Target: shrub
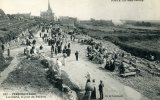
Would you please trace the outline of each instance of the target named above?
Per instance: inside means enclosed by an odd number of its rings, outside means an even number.
[[[49,68],[49,63],[47,59],[43,59],[42,61],[41,59],[41,64],[45,66],[47,68]]]

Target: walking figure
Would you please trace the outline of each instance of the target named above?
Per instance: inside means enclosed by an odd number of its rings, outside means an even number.
[[[3,43],[2,45],[2,50],[4,54],[5,47]]]
[[[78,56],[79,54],[77,50],[75,54],[76,58],[76,61],[78,61]]]
[[[41,33],[40,31],[40,38],[42,34]]]
[[[8,55],[9,58],[10,56],[10,48],[7,49]]]
[[[93,79],[92,82],[93,86],[93,90],[91,94],[91,99],[96,99],[96,88],[95,79]]]
[[[104,99],[103,98],[103,89],[104,85],[102,81],[100,79],[99,90],[100,96],[100,100]]]

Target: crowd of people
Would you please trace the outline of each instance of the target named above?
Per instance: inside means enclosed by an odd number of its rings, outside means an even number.
[[[74,41],[75,37],[74,39],[74,36],[71,35],[69,38],[67,35],[67,33],[63,32],[59,26],[57,27],[51,26],[47,27],[43,26],[42,29],[41,33],[40,31],[40,36],[43,40],[44,43],[49,44],[47,45],[51,47],[51,56],[52,58],[55,53],[55,56],[60,55],[62,55],[63,59],[62,64],[63,62],[64,67],[65,65],[65,58],[70,57],[71,53],[71,41]],[[78,56],[79,52],[77,50],[75,53],[76,60],[78,61]]]
[[[54,53],[55,55],[62,54],[63,54],[64,57],[69,56],[70,56],[71,52],[69,40],[68,41],[64,34],[62,36],[62,33],[60,29],[61,28],[54,28],[54,26],[44,25],[43,25],[39,27],[41,27],[41,32],[39,34],[42,39],[44,43],[51,47],[51,56],[52,58]],[[35,36],[32,36],[30,33],[30,36],[27,37],[25,43],[23,43],[27,46],[26,47],[24,50],[24,54],[28,55],[28,57],[31,53],[31,55],[34,54],[38,54],[39,52],[39,50],[43,50],[44,49],[44,45],[39,45],[41,46],[37,48],[36,45],[36,43],[37,41],[31,37],[33,37]],[[30,37],[32,38],[29,38]]]
[[[103,67],[108,70],[110,71],[114,71],[116,67],[116,60],[120,57],[124,57],[124,52],[120,52],[115,50],[115,52],[112,52],[112,53],[107,50],[107,48],[103,47],[102,43],[97,43],[92,40],[89,41],[92,41],[88,47],[87,48],[87,55],[88,59],[95,62],[99,64],[102,64],[102,68]],[[122,74],[125,72],[124,66],[124,62],[122,61],[121,61],[118,68],[119,69],[119,73]]]

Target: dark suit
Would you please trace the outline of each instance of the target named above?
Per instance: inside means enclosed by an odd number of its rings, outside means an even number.
[[[104,84],[102,83],[100,83],[99,87],[100,99],[103,99],[103,90]]]

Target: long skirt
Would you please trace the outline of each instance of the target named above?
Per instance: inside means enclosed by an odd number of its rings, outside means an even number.
[[[90,100],[91,98],[91,91],[86,91],[85,96],[84,94],[83,100]]]
[[[94,89],[91,94],[91,98],[94,99],[96,99],[96,88],[94,86]]]

